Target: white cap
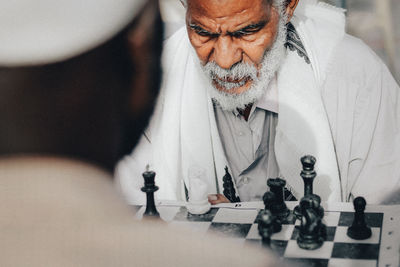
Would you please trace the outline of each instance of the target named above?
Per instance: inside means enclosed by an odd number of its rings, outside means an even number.
[[[111,38],[129,23],[144,4],[145,0],[0,0],[0,66],[21,66],[47,64],[65,60],[85,52],[105,42]]]

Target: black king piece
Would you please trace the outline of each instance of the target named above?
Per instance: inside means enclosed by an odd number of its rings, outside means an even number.
[[[155,175],[156,175],[154,171],[149,171],[149,165],[146,166],[146,171],[142,174],[144,178],[144,187],[141,188],[141,191],[146,193],[147,200],[146,209],[144,213],[144,216],[153,217],[159,217],[159,214],[156,208],[154,198],[154,192],[156,192],[159,188],[159,187],[155,185]]]

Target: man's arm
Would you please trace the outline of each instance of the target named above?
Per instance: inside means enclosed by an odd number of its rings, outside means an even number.
[[[322,95],[334,139],[342,186],[344,201],[350,201],[351,197],[364,196],[369,203],[381,203],[390,193],[399,188],[400,172],[400,102],[399,87],[386,67],[373,51],[359,40],[347,35],[335,50],[329,74],[325,83]]]
[[[359,95],[355,112],[354,136],[352,150],[352,162],[349,162],[349,175],[358,178],[352,178],[355,180],[354,185],[351,189],[351,194],[355,197],[359,195],[366,195],[370,202],[381,203],[391,193],[399,188],[400,174],[400,94],[400,90],[386,66],[380,62],[380,67],[378,71],[367,88],[367,92]]]

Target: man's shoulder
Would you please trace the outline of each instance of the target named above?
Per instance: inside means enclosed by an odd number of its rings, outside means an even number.
[[[355,78],[359,77],[360,79],[364,80],[371,77],[371,75],[376,75],[383,66],[381,59],[377,56],[373,50],[360,39],[348,34],[345,34],[342,40],[338,43],[337,47],[333,50],[332,59],[332,67],[337,70],[341,70],[340,73],[347,74],[346,76]]]

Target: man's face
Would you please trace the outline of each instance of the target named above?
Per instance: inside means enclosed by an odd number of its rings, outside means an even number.
[[[190,41],[194,48],[203,66],[214,63],[223,69],[229,70],[241,63],[254,68],[258,72],[261,68],[266,52],[273,46],[278,32],[279,12],[269,1],[263,0],[255,0],[251,1],[243,0],[190,0],[188,2],[186,22]],[[219,76],[218,72],[210,76],[213,86],[220,91],[232,95],[239,95],[249,90],[254,82],[252,75],[244,76],[235,75],[231,76],[227,75]]]

